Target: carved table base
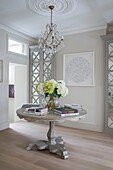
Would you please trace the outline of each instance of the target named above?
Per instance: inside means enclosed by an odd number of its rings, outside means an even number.
[[[34,142],[30,143],[28,147],[27,146],[27,150],[38,150],[36,149],[41,150],[43,150],[48,149],[49,151],[49,152],[58,154],[58,155],[62,156],[63,160],[64,159],[70,158],[69,157],[67,150],[65,149],[65,145],[63,144],[63,140],[61,136],[58,136],[56,139],[54,136],[54,126],[55,122],[54,121],[50,121],[52,122],[49,122],[49,130],[47,134],[48,140],[48,141],[41,140]]]

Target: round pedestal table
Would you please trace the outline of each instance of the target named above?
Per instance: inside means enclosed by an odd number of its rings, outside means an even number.
[[[71,116],[63,117],[55,114],[54,111],[50,111],[47,115],[41,116],[39,116],[31,114],[26,114],[25,112],[25,108],[21,108],[16,111],[17,115],[20,119],[24,119],[31,122],[37,122],[39,121],[46,122],[44,121],[49,122],[49,129],[47,135],[48,141],[40,140],[39,140],[35,142],[30,143],[26,149],[29,150],[43,150],[48,149],[49,151],[49,152],[58,154],[59,155],[64,159],[70,158],[69,157],[68,153],[63,142],[63,140],[61,136],[55,137],[54,133],[54,129],[55,123],[63,123],[63,122],[68,120],[71,121],[77,121],[81,119],[84,119],[86,115],[86,110],[83,110],[79,111],[79,115],[75,116]]]

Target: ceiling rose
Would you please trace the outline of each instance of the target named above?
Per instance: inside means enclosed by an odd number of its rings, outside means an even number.
[[[30,10],[32,10],[32,11],[41,15],[48,16],[50,15],[50,12],[48,7],[51,5],[54,6],[54,13],[55,15],[68,14],[68,13],[73,11],[76,8],[78,0],[27,0],[26,2]]]

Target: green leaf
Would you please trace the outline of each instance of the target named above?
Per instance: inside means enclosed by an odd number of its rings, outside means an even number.
[[[55,95],[54,91],[53,93],[50,94],[51,97],[54,97]]]
[[[55,94],[57,94],[57,89],[59,88],[55,88],[54,91]]]
[[[57,94],[57,97],[60,98],[61,96],[61,94]]]
[[[45,97],[47,97],[49,93],[45,93]]]

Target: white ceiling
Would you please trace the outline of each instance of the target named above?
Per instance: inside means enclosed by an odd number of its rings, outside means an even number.
[[[88,30],[102,28],[108,23],[113,22],[113,0],[44,0],[32,0],[34,2],[35,1],[39,2],[43,1],[44,3],[46,2],[59,1],[66,4],[63,6],[67,5],[67,7],[71,9],[70,11],[61,12],[54,14],[53,18],[53,22],[57,24],[58,28],[58,30],[64,34],[68,34],[76,32],[81,32],[84,30]],[[1,24],[20,32],[32,37],[36,38],[40,35],[41,31],[44,31],[45,29],[46,24],[50,22],[50,16],[37,13],[32,10],[28,7],[27,3],[31,1],[31,0],[0,0],[0,24]],[[72,3],[70,7],[70,2],[73,2],[76,1],[74,8],[72,8]],[[41,8],[38,10],[41,10],[42,6]],[[67,16],[66,13],[67,12]]]

